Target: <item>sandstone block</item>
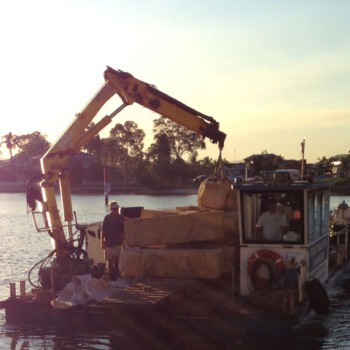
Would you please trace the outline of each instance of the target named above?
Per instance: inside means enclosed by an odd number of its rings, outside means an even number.
[[[237,230],[237,216],[235,212],[227,212],[210,210],[202,211],[180,212],[174,215],[158,216],[135,219],[125,221],[125,243],[130,247],[147,247],[159,245],[169,245],[185,243],[199,242],[220,241],[225,240]]]
[[[158,249],[154,248],[138,249],[123,249],[120,260],[120,267],[123,277],[132,278],[140,277],[147,278],[195,278],[212,279],[219,278],[222,274],[230,271],[234,258],[234,252],[232,247],[220,247],[222,248],[202,249]]]

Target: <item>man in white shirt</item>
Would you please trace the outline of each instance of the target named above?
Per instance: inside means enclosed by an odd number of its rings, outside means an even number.
[[[258,239],[268,240],[271,241],[282,240],[283,234],[288,233],[288,226],[286,216],[282,213],[277,210],[277,202],[275,198],[269,198],[267,202],[268,210],[260,216],[256,225],[256,231]]]

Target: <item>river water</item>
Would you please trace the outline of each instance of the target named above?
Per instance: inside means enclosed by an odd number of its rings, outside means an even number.
[[[350,349],[350,327],[348,327],[350,318],[350,275],[345,277],[342,283],[330,296],[332,311],[329,316],[325,317],[312,316],[298,335],[290,339],[274,339],[262,337],[258,338],[247,335],[235,335],[229,344],[209,344],[204,334],[187,334],[177,342],[172,339],[169,343],[159,342],[154,338],[149,344],[140,343],[131,335],[127,336],[118,331],[114,332],[84,333],[50,328],[24,327],[19,327],[6,324],[4,310],[0,310],[0,349],[23,350],[36,350],[87,349],[91,350],[128,349],[166,349],[175,347],[176,343],[182,345],[175,348],[188,349],[282,349]],[[9,295],[9,283],[27,279],[27,275],[30,268],[41,259],[47,256],[51,250],[51,241],[46,233],[37,233],[31,216],[27,211],[25,195],[20,193],[0,194],[0,226],[1,230],[0,249],[0,300],[6,300]],[[168,196],[124,195],[110,196],[109,200],[117,200],[121,206],[142,206],[148,209],[171,209],[179,206],[196,205],[196,195]],[[107,212],[103,195],[73,195],[73,203],[79,223],[100,221]],[[335,196],[331,197],[331,208],[335,208],[343,200],[350,203],[350,197]]]

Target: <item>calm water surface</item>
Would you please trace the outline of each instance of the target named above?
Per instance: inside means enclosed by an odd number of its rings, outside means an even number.
[[[332,312],[327,318],[312,316],[299,336],[292,339],[253,338],[248,336],[236,335],[230,344],[209,344],[204,334],[196,334],[192,333],[184,334],[184,339],[179,339],[177,343],[182,345],[177,347],[176,342],[162,343],[154,338],[150,340],[150,344],[140,343],[131,335],[126,335],[119,332],[108,332],[88,334],[71,331],[69,332],[56,329],[41,329],[30,327],[16,327],[5,324],[4,310],[0,310],[0,349],[23,350],[99,349],[165,349],[174,347],[184,349],[300,349],[350,349],[350,275],[330,296],[332,307]],[[0,300],[6,299],[9,295],[9,282],[26,280],[29,269],[42,258],[46,257],[51,250],[51,241],[46,233],[37,233],[32,220],[31,214],[27,214],[25,194],[0,194],[0,226],[1,230],[0,249]],[[119,195],[110,197],[110,200],[117,200],[121,206],[142,206],[148,209],[171,209],[177,206],[196,205],[196,195],[179,196]],[[77,218],[79,223],[100,221],[107,212],[103,195],[73,195],[73,201],[74,209],[77,213]],[[350,204],[350,197],[335,196],[331,198],[331,208],[336,207],[343,199]]]

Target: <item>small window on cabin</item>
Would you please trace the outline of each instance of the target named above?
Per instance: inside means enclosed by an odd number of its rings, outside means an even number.
[[[322,198],[323,196],[322,203],[323,203],[322,212],[323,212],[321,220],[322,220],[322,235],[328,235],[329,233],[329,223],[330,203],[330,191],[328,190],[323,190],[322,193]]]
[[[304,240],[303,219],[303,208],[302,193],[291,193],[271,192],[269,193],[244,193],[242,198],[243,218],[242,224],[243,238],[243,243],[258,243],[295,244],[302,244]]]
[[[319,190],[321,191],[310,192],[308,198],[309,223],[308,227],[309,235],[308,239],[309,243],[315,241],[320,237],[324,235],[328,234],[329,226],[329,208],[330,202],[329,197],[329,190]]]

